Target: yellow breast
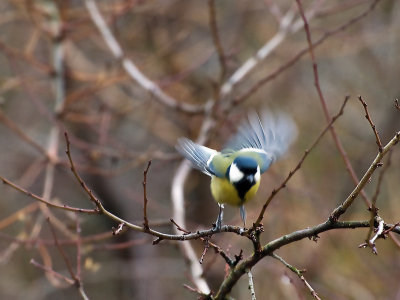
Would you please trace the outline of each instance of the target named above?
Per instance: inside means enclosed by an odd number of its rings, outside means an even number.
[[[211,191],[214,198],[218,203],[223,204],[227,204],[235,206],[241,206],[254,197],[260,185],[260,181],[256,182],[245,195],[245,199],[240,199],[240,198],[234,186],[225,178],[220,178],[212,175],[211,184]]]

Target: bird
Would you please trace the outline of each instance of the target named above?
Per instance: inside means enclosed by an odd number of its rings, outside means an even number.
[[[264,110],[260,117],[255,111],[248,112],[248,117],[238,126],[238,131],[228,142],[220,152],[202,145],[198,144],[187,138],[179,138],[176,148],[180,154],[190,161],[193,167],[211,177],[211,194],[219,206],[219,213],[214,227],[220,230],[222,226],[224,204],[239,207],[240,215],[245,228],[246,224],[246,215],[245,204],[255,196],[259,188],[262,174],[279,158],[286,152],[297,136],[297,128],[292,118],[287,114],[280,112],[271,113],[270,111]]]

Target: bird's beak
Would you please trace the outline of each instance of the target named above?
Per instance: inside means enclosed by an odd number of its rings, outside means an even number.
[[[251,175],[247,175],[246,178],[246,179],[249,183],[254,184],[255,183],[255,179],[253,174],[249,174]]]

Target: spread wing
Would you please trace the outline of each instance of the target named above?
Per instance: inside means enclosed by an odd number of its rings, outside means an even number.
[[[249,114],[248,119],[240,125],[238,132],[227,144],[226,149],[234,151],[244,152],[258,161],[261,173],[265,172],[270,165],[274,161],[284,154],[297,135],[297,130],[294,121],[287,115],[282,113],[278,113],[274,115],[268,112],[263,112],[261,120],[255,112]]]
[[[212,159],[218,152],[214,150],[204,146],[198,144],[186,138],[178,138],[178,144],[176,148],[180,153],[192,163],[195,168],[210,176],[215,174],[213,172],[208,165]]]

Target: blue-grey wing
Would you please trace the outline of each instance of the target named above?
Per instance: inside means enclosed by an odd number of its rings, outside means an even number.
[[[213,173],[208,166],[208,164],[212,159],[213,156],[219,152],[204,146],[198,144],[186,138],[178,138],[178,144],[176,148],[184,157],[190,161],[195,168],[210,176],[214,174]]]
[[[268,168],[270,164],[284,154],[295,139],[297,135],[297,129],[293,120],[287,115],[283,113],[277,113],[273,114],[265,111],[261,116],[261,120],[255,112],[250,113],[247,120],[240,125],[238,132],[227,144],[226,148],[235,151],[246,151],[258,153],[261,161],[260,168],[260,172],[265,172]]]

